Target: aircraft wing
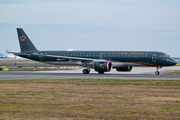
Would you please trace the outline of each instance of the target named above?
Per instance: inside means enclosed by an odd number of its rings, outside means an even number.
[[[62,56],[48,55],[43,55],[45,56],[57,58],[62,59],[75,60],[88,61],[93,61],[97,59],[84,58],[74,57]]]
[[[93,61],[97,59],[84,58],[74,57],[62,56],[48,55],[42,55],[44,56],[56,58],[62,59],[75,60],[88,61]],[[31,54],[19,53],[13,52],[9,52],[7,53],[11,53],[17,56],[27,56]],[[39,56],[39,55],[38,54],[38,56]]]

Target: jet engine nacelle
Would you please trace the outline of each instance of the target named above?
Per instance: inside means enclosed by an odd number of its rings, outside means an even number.
[[[117,71],[127,72],[125,71],[131,71],[132,70],[132,66],[124,66],[126,67],[116,68]]]
[[[109,61],[97,61],[99,62],[94,62],[94,65],[93,66],[95,70],[96,71],[103,74],[105,72],[109,72],[112,68],[112,63]]]

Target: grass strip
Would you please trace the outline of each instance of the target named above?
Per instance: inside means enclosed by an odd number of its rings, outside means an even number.
[[[179,80],[145,80],[107,79],[42,79],[32,80],[0,80],[0,119],[14,119],[18,120],[25,119],[88,119],[112,119],[116,120],[121,119],[125,119],[129,120],[134,119],[180,119],[180,84]]]

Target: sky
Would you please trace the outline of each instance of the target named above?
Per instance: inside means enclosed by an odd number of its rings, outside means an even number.
[[[26,33],[38,50],[64,50],[68,49],[83,50],[123,51],[159,51],[164,52],[173,57],[180,57],[180,0],[106,0],[25,0],[0,0],[0,53],[5,53],[6,49],[13,52],[20,52],[20,50],[16,28],[23,28]]]

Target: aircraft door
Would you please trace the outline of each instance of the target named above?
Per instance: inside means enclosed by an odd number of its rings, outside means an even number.
[[[44,55],[40,54],[39,57],[39,58],[42,62],[43,59],[43,56]]]
[[[152,61],[155,62],[156,62],[157,55],[155,54],[153,54],[152,57]]]
[[[99,59],[103,59],[103,53],[100,53],[99,55]]]

